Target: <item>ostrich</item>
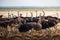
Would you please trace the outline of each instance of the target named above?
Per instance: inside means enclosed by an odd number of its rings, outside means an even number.
[[[26,23],[25,24],[20,25],[19,30],[20,32],[26,32],[32,29],[32,28],[37,31],[37,30],[40,30],[41,26],[40,23],[37,23],[38,22],[38,20],[35,20],[35,19],[37,19],[37,18],[33,18],[33,16],[31,12],[31,19],[27,18],[28,20],[25,19],[26,20]],[[29,21],[28,23],[27,21]],[[32,19],[32,20],[31,20]],[[34,20],[33,19],[34,19]],[[29,20],[30,20],[30,21]],[[37,21],[37,22],[36,21]]]
[[[29,24],[23,24],[19,27],[19,31],[22,32],[26,32],[30,30],[31,29],[32,29],[31,25]]]
[[[0,15],[0,18],[4,17],[2,16],[4,15]]]
[[[42,30],[43,29],[47,28],[52,27],[57,24],[57,21],[56,20],[52,18],[49,18],[41,21],[42,26]]]

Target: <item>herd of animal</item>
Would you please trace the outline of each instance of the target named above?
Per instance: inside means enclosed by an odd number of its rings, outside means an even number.
[[[19,32],[26,32],[32,29],[33,27],[34,30],[39,31],[39,30],[48,28],[53,27],[58,23],[60,22],[60,19],[57,17],[48,16],[44,16],[32,17],[23,17],[21,16],[9,18],[3,18],[2,19],[3,15],[0,15],[0,27],[8,28],[6,27],[9,26],[10,26],[11,28],[12,24],[16,24],[14,25],[18,24],[18,28]]]

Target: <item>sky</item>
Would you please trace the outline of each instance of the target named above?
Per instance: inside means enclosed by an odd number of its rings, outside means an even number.
[[[60,0],[0,0],[0,7],[13,7],[17,6],[22,7],[22,6],[27,7],[25,6],[30,7],[60,7]]]

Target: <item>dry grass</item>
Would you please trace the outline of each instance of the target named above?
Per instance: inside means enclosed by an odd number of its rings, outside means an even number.
[[[47,27],[47,29],[43,29],[39,31],[35,31],[34,29],[30,32],[24,32],[26,33],[22,32],[23,33],[18,32],[14,31],[16,32],[12,31],[10,33],[7,31],[5,30],[7,29],[1,29],[0,27],[0,40],[60,40],[60,23],[58,23],[55,29],[54,27],[48,29]],[[1,30],[2,30],[2,31],[1,32]]]

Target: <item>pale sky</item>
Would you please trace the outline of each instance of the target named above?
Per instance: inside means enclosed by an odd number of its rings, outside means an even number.
[[[3,7],[5,6],[9,7],[7,6],[30,6],[34,7],[32,6],[37,7],[60,7],[60,0],[0,0],[0,7],[3,6]]]

